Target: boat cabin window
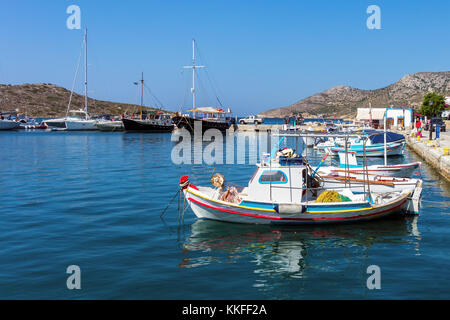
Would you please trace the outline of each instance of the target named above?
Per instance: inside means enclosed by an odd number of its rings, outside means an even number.
[[[278,183],[287,183],[287,177],[282,171],[276,170],[265,170],[261,175],[259,179],[259,183],[261,184]]]

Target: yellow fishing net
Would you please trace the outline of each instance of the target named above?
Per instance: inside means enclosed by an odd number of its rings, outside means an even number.
[[[338,202],[342,202],[342,201],[338,192],[337,191],[327,190],[329,191],[325,191],[321,194],[319,196],[316,200],[316,203],[323,203]]]

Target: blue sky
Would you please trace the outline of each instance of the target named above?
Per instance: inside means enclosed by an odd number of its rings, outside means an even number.
[[[245,115],[287,105],[336,85],[347,85],[363,89],[376,89],[393,83],[406,74],[424,71],[450,71],[450,65],[450,0],[411,1],[394,0],[352,1],[250,1],[195,1],[100,1],[42,1],[2,0],[0,7],[0,83],[53,83],[70,89],[82,43],[83,31],[66,29],[67,6],[74,4],[80,6],[82,28],[87,27],[89,35],[89,96],[99,99],[129,103],[138,103],[137,87],[133,85],[143,70],[149,88],[169,110],[178,110],[183,103],[187,108],[192,104],[188,94],[191,79],[188,71],[182,72],[182,66],[191,64],[191,40],[195,37],[210,78],[214,83],[222,103],[238,115]],[[200,71],[201,85],[198,90],[198,105],[217,105],[206,72]],[[381,10],[381,30],[369,30],[366,26],[367,15],[366,10],[369,5],[378,5]],[[76,92],[82,92],[82,80],[79,76],[76,87]],[[144,101],[150,105],[154,102],[147,96]]]

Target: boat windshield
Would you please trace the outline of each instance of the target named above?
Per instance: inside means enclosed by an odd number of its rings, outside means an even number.
[[[71,118],[80,119],[84,119],[86,118],[86,114],[84,112],[76,111],[70,111],[69,113],[69,117]]]

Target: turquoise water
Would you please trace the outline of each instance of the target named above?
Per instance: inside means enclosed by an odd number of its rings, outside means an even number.
[[[366,223],[316,227],[275,227],[242,225],[197,220],[189,208],[183,226],[178,226],[176,202],[166,213],[162,221],[159,216],[177,190],[180,175],[189,174],[192,183],[208,186],[213,167],[201,165],[173,165],[170,155],[173,144],[169,134],[132,134],[126,133],[21,131],[17,132],[0,132],[0,212],[2,220],[0,227],[0,298],[23,299],[314,299],[450,299],[450,278],[447,273],[450,267],[450,185],[427,165],[423,165],[424,192],[420,216],[400,217]],[[224,173],[228,181],[244,186],[253,174],[254,165],[239,165],[218,165],[214,171]],[[81,290],[68,290],[66,267],[77,264],[81,269]],[[377,264],[381,270],[381,290],[370,290],[366,288],[367,268]],[[419,160],[413,152],[404,157],[389,159],[394,163]],[[322,156],[312,154],[316,161]]]

